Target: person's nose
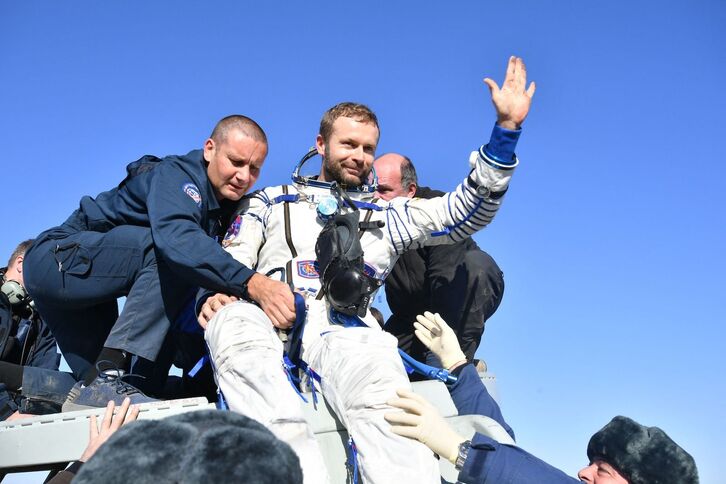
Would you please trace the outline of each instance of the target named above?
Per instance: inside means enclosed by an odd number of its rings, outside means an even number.
[[[248,185],[250,176],[249,166],[245,166],[236,170],[235,177],[235,181],[240,185]]]
[[[577,475],[579,479],[583,482],[594,483],[594,477],[596,473],[596,467],[598,466],[594,463],[580,470]]]
[[[358,146],[353,152],[353,156],[352,156],[355,162],[360,165],[360,164],[364,163],[365,159],[365,151],[363,147],[364,146]]]

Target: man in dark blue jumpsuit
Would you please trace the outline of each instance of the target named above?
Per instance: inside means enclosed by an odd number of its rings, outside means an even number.
[[[25,256],[26,286],[57,340],[61,350],[76,377],[83,380],[69,394],[67,409],[104,405],[112,397],[120,403],[124,396],[131,395],[133,403],[147,401],[147,397],[117,378],[129,370],[132,356],[153,362],[157,357],[171,324],[196,286],[241,296],[253,271],[233,259],[218,243],[235,203],[254,185],[267,153],[267,140],[263,131],[252,119],[233,114],[218,123],[203,149],[180,156],[155,157],[146,156],[128,165],[126,177],[117,187],[93,197],[83,197],[77,210],[63,223],[40,234]],[[123,310],[118,314],[117,298],[127,296]]]
[[[1,282],[0,293],[0,420],[23,414],[42,414],[58,412],[68,392],[76,382],[69,374],[58,371],[60,359],[55,341],[49,329],[33,306],[32,301],[28,296],[24,286],[24,259],[26,250],[32,244],[33,240],[26,240],[17,246],[10,258],[7,267],[0,269]]]
[[[514,445],[507,444],[477,432],[471,440],[466,440],[449,427],[434,407],[421,397],[411,392],[399,391],[399,398],[387,402],[406,411],[386,414],[385,418],[394,425],[392,430],[397,434],[420,440],[438,454],[452,462],[460,472],[457,481],[468,484],[503,483],[520,484],[573,484],[579,481]],[[577,474],[580,481],[595,484],[698,484],[698,475],[694,459],[657,427],[645,427],[626,417],[618,416],[590,438],[587,453],[590,464]],[[451,371],[459,378],[448,389],[460,415],[482,415],[493,419],[514,439],[514,433],[505,421],[498,405],[490,395],[480,379],[474,366],[463,360]],[[454,332],[438,314],[427,313],[416,318],[416,336],[442,360],[458,360],[461,355]]]

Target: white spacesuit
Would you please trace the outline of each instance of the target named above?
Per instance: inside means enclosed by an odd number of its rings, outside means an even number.
[[[369,327],[345,327],[331,323],[328,316],[329,304],[325,298],[315,298],[321,287],[316,262],[315,245],[324,224],[316,212],[321,200],[332,195],[330,189],[297,183],[292,185],[268,188],[247,196],[240,214],[225,238],[226,249],[240,262],[262,274],[281,268],[284,279],[305,296],[308,309],[302,344],[302,360],[321,377],[320,388],[326,400],[346,427],[356,444],[362,480],[367,483],[440,483],[438,463],[429,449],[418,442],[394,435],[382,415],[392,409],[385,402],[394,396],[397,388],[411,388],[398,352],[396,338],[381,329],[368,312],[363,320]],[[283,346],[267,316],[254,303],[239,302],[223,307],[209,322],[205,333],[220,387],[231,409],[260,421],[293,447],[300,457],[306,484],[327,482],[327,474],[316,442],[304,419],[300,401],[283,368]],[[384,226],[365,230],[360,237],[367,274],[379,279],[385,278],[401,252],[424,245],[456,242],[486,226],[496,213],[516,163],[504,166],[486,156],[482,148],[471,156],[472,173],[453,192],[434,199],[397,198],[390,202],[374,201],[373,195],[357,191],[346,192],[361,210],[361,220],[382,221]]]

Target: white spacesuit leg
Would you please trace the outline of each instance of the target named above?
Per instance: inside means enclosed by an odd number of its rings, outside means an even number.
[[[424,484],[441,482],[439,466],[432,452],[420,442],[393,434],[383,415],[393,409],[384,402],[396,396],[396,388],[412,388],[397,351],[397,342],[394,336],[377,329],[333,327],[306,349],[303,358],[321,377],[321,388],[326,399],[348,430],[357,447],[362,482],[373,484]]]
[[[207,325],[205,336],[216,371],[217,381],[231,410],[242,414],[260,422],[272,431],[276,436],[290,445],[299,457],[305,484],[329,483],[327,470],[318,444],[304,416],[300,399],[288,380],[282,365],[283,347],[269,319],[258,306],[244,302],[239,302],[223,307]]]

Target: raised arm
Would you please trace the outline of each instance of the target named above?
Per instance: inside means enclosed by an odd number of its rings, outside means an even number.
[[[491,98],[497,114],[497,123],[494,128],[489,143],[472,153],[469,161],[472,169],[468,177],[451,192],[441,197],[426,200],[401,198],[394,199],[389,205],[386,219],[390,239],[396,253],[426,245],[434,245],[456,242],[470,236],[490,223],[497,212],[518,162],[514,150],[521,131],[520,127],[528,114],[535,88],[533,83],[526,89],[526,70],[522,59],[513,56],[509,62],[502,89],[491,79],[484,80],[491,90]]]

